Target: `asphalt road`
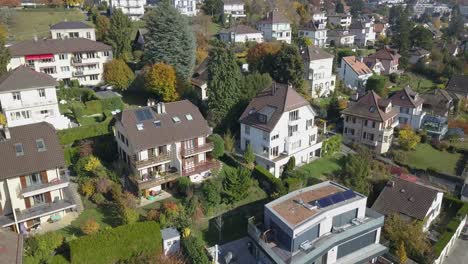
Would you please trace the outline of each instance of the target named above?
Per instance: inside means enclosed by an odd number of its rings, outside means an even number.
[[[459,238],[452,249],[449,253],[449,256],[444,259],[443,264],[468,264],[468,240],[463,240]]]

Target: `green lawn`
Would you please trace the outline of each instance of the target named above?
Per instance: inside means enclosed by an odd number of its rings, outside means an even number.
[[[450,153],[445,151],[441,151],[434,149],[431,145],[427,144],[419,144],[414,151],[410,151],[406,152],[406,156],[407,164],[408,165],[417,169],[426,169],[430,168],[447,174],[456,175],[456,171],[457,163],[462,157],[462,155],[458,153]]]
[[[49,36],[49,27],[54,24],[64,20],[71,21],[85,21],[85,15],[78,9],[47,8],[39,8],[37,9],[30,9],[18,10],[13,13],[11,21],[8,25],[9,37],[13,40],[18,41],[22,40],[33,39],[35,35],[40,38]]]
[[[424,92],[428,90],[432,90],[432,89],[435,85],[435,83],[431,80],[421,75],[419,75],[412,73],[408,72],[401,75],[401,76],[394,90],[399,90],[407,86],[408,85],[413,89],[416,91],[420,92]]]
[[[321,158],[317,160],[303,166],[297,169],[299,172],[307,174],[310,177],[319,179],[324,180],[337,173],[341,169],[342,165],[342,156],[339,154],[335,154],[334,156]]]

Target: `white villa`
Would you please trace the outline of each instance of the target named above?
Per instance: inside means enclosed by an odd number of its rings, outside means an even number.
[[[324,47],[326,45],[327,41],[327,32],[326,23],[322,23],[314,21],[310,21],[310,22],[300,27],[298,33],[299,31],[299,36],[302,36],[311,40],[313,45],[320,47]]]
[[[135,21],[140,20],[143,16],[145,12],[144,8],[147,4],[146,0],[110,0],[110,6],[112,11],[113,8],[120,9],[121,9],[124,14],[128,16],[133,20]]]
[[[196,16],[198,11],[196,6],[197,2],[196,0],[171,0],[171,5],[178,10],[179,10],[180,13],[187,16]]]
[[[257,23],[257,29],[264,33],[263,34],[265,41],[272,41],[274,40],[283,41],[287,43],[291,43],[292,33],[291,25],[287,18],[279,11],[276,9],[267,13],[266,17],[262,20]]]
[[[51,26],[50,31],[53,40],[54,39],[77,38],[84,38],[96,41],[96,36],[94,27],[91,26],[83,22],[79,21],[75,22],[76,21],[63,21]]]
[[[223,0],[223,12],[226,17],[227,22],[230,18],[234,18],[235,19],[239,18],[246,17],[245,9],[245,5],[243,1],[241,0]]]
[[[335,87],[336,75],[333,74],[333,55],[332,55],[317,47],[313,46],[309,46],[309,47],[302,49],[301,52],[305,66],[305,77],[309,83],[310,95],[313,97],[320,97],[327,96],[333,93]]]
[[[351,89],[355,90],[360,89],[364,89],[368,78],[372,76],[373,74],[372,70],[364,63],[363,63],[362,59],[355,56],[348,56],[342,58],[341,62],[341,66],[339,70],[339,78],[343,81],[345,86]]]

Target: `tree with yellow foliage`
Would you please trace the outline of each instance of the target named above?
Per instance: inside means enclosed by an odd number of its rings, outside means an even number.
[[[7,125],[7,120],[4,114],[0,113],[0,125],[5,126]]]
[[[408,258],[406,252],[405,246],[403,242],[400,242],[396,252],[397,258],[398,256],[399,262],[401,264],[406,264]]]
[[[415,133],[413,129],[409,126],[405,126],[404,128],[400,130],[399,134],[398,141],[401,147],[406,150],[412,150],[416,148],[417,144],[421,141],[421,137]]]
[[[135,78],[133,71],[129,67],[124,60],[119,59],[115,59],[105,64],[104,65],[104,80],[109,84],[113,86],[118,90],[123,91],[127,89]]]
[[[91,172],[95,170],[102,165],[98,158],[92,156],[86,164],[84,168],[85,168],[86,171]]]
[[[176,90],[176,73],[173,67],[164,63],[157,63],[152,66],[147,72],[145,77],[146,85],[147,90],[154,93],[158,96],[165,102],[169,102],[176,101],[179,97],[179,96]]]

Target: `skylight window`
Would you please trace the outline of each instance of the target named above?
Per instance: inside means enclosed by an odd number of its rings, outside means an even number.
[[[15,153],[16,151],[16,156],[22,156],[24,155],[24,151],[23,146],[21,143],[16,143],[15,145],[14,143]]]
[[[180,123],[181,121],[179,117],[178,116],[174,116],[172,119],[174,123]]]
[[[375,109],[376,110],[374,106],[371,106],[369,109],[369,111],[373,113],[374,111],[375,113]]]
[[[36,140],[36,145],[38,152],[42,152],[46,151],[45,143],[43,139],[41,138]]]
[[[158,120],[154,121],[155,128],[156,127],[161,127],[161,121],[159,120]]]
[[[191,114],[186,114],[185,116],[188,121],[194,120],[193,119],[193,118]]]
[[[137,129],[138,130],[140,131],[143,130],[144,126],[143,128],[143,124],[138,124],[136,125]]]

